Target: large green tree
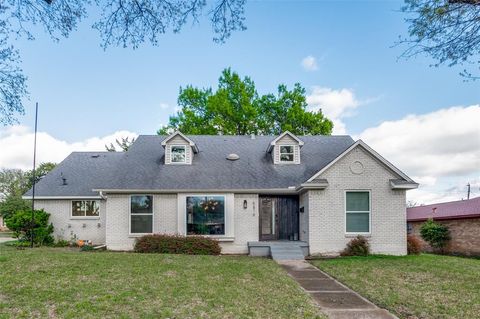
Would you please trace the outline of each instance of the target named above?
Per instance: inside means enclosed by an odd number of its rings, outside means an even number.
[[[466,68],[460,73],[468,79],[480,79],[480,0],[406,0],[402,11],[408,14],[406,21],[409,25],[409,33],[410,37],[401,41],[409,46],[402,56],[409,57],[421,54],[427,54],[437,61],[434,65],[462,65]]]
[[[67,37],[76,30],[80,22],[91,15],[93,22],[92,27],[99,32],[102,47],[117,46],[138,48],[143,43],[158,45],[160,35],[170,32],[179,33],[186,24],[193,25],[206,18],[212,26],[213,40],[221,43],[231,36],[232,32],[245,29],[244,9],[246,0],[218,0],[212,1],[198,0],[46,0],[0,0],[0,124],[10,124],[16,121],[16,115],[24,113],[23,98],[27,96],[27,80],[20,67],[20,53],[15,47],[17,39],[21,37],[33,40],[37,32],[41,29],[55,41]]]
[[[33,170],[24,171],[17,169],[4,169],[0,170],[0,215],[7,218],[17,211],[25,210],[29,208],[29,202],[23,199],[22,200],[22,195],[32,187],[34,181],[36,183],[55,167],[56,163],[46,162],[47,163],[42,163],[35,169],[35,179],[33,179]]]
[[[328,135],[332,133],[333,123],[323,115],[321,111],[308,111],[307,106],[305,89],[298,83],[294,85],[293,89],[289,90],[286,85],[280,84],[275,94],[258,95],[255,84],[250,77],[241,78],[238,74],[230,69],[225,69],[220,76],[217,90],[210,88],[203,89],[197,88],[190,85],[180,89],[178,104],[182,109],[176,114],[170,117],[169,124],[161,128],[157,133],[162,135],[167,134],[176,129],[187,134],[200,134],[213,135],[217,134],[232,135],[244,135],[248,134],[267,135],[277,135],[286,130],[298,135],[321,134]]]

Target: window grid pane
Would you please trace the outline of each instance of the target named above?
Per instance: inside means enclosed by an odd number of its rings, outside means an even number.
[[[369,231],[369,213],[347,213],[347,221],[346,230],[347,232],[356,233],[368,233]]]
[[[174,162],[178,163],[182,163],[186,161],[186,150],[185,146],[172,146],[171,149],[171,161]]]
[[[370,211],[369,202],[369,192],[347,192],[346,195],[346,210],[349,212],[355,211],[359,212],[363,212]]]
[[[84,201],[72,201],[72,216],[77,217],[81,217],[85,216]]]
[[[149,195],[136,195],[131,197],[131,212],[130,221],[131,227],[130,232],[133,234],[137,233],[141,234],[146,233],[153,233],[153,197]]]
[[[192,235],[225,235],[225,200],[224,196],[188,196],[186,199],[187,234]]]

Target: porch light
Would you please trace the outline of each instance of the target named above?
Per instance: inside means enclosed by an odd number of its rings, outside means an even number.
[[[247,200],[244,200],[243,204],[243,208],[246,209],[247,209]]]

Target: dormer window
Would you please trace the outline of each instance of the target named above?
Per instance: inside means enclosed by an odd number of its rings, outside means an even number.
[[[272,141],[270,143],[267,149],[267,153],[270,153],[274,164],[300,164],[300,150],[305,143],[292,133],[285,131],[277,137]]]
[[[281,145],[280,148],[280,162],[294,162],[294,149],[295,149],[293,145]]]
[[[186,146],[184,145],[172,145],[171,148],[171,162],[174,163],[182,163],[182,164],[186,163]]]
[[[194,154],[199,152],[197,145],[190,139],[179,131],[177,131],[165,138],[161,143],[165,150],[164,162],[166,165],[175,164],[182,164],[191,165],[193,161]]]

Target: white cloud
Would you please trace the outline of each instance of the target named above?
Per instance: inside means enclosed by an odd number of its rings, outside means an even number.
[[[337,90],[325,87],[313,86],[311,94],[307,95],[307,101],[310,109],[317,110],[321,109],[324,115],[331,120],[332,120],[334,125],[333,134],[346,134],[346,127],[341,119],[352,115],[354,110],[360,105],[368,102],[360,102],[355,96],[353,90],[344,88]]]
[[[301,64],[303,68],[307,71],[314,71],[318,69],[318,66],[316,58],[313,56],[310,55],[302,59]]]
[[[118,131],[103,137],[93,137],[82,141],[70,143],[56,138],[45,132],[38,132],[37,139],[37,163],[46,162],[60,162],[73,151],[105,151],[105,144],[115,143],[115,139],[119,139],[122,137],[136,137],[138,134],[127,131]],[[15,125],[0,130],[0,168],[9,168],[30,169],[32,164],[33,155],[32,157],[34,135],[31,129],[25,126],[19,125]]]
[[[469,178],[480,172],[480,104],[466,107],[451,107],[420,115],[409,115],[399,120],[382,122],[379,126],[366,129],[355,139],[359,137],[421,184],[420,189],[408,192],[408,198],[425,204],[437,201],[457,200],[466,197],[465,186]],[[451,182],[458,181],[459,185],[464,190],[451,191]]]
[[[166,109],[170,108],[169,104],[165,103],[160,103],[160,107],[162,110],[166,110]]]

